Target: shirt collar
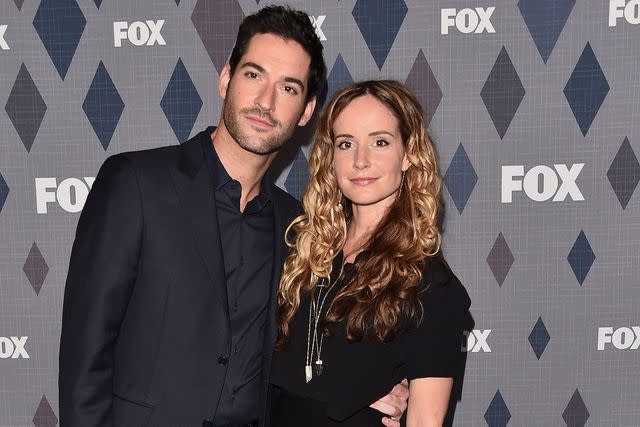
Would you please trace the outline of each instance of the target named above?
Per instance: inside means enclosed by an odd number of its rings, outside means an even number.
[[[211,126],[207,128],[206,136],[203,141],[206,157],[211,170],[215,192],[220,189],[233,180],[224,167],[213,145],[210,135],[217,127]],[[261,180],[260,185],[260,190],[259,194],[256,198],[260,200],[264,204],[271,199],[271,182],[266,173]]]

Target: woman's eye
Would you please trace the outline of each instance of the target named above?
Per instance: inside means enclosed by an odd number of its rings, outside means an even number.
[[[378,147],[383,147],[389,145],[389,144],[386,140],[382,139],[380,139],[375,141],[375,146]]]
[[[338,143],[338,147],[342,149],[346,149],[351,148],[353,144],[351,141],[347,140],[346,140]]]

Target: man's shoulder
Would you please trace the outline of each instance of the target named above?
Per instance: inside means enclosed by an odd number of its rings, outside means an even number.
[[[181,144],[170,145],[140,150],[131,151],[127,151],[112,155],[107,161],[112,161],[120,159],[133,165],[137,168],[144,168],[148,167],[165,169],[168,166],[175,164],[185,152],[197,152],[197,155],[201,156],[202,145],[201,142],[202,135],[207,131],[202,131],[187,141]]]

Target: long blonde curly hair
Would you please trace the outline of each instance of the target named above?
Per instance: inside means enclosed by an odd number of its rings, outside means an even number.
[[[430,258],[439,256],[441,237],[438,223],[441,206],[441,181],[434,148],[427,132],[420,104],[407,87],[397,81],[380,80],[359,82],[343,88],[334,95],[318,119],[309,161],[311,178],[302,200],[304,213],[294,219],[287,229],[287,243],[291,250],[285,262],[278,293],[278,333],[277,348],[282,349],[290,339],[290,323],[299,308],[302,293],[313,293],[320,278],[329,278],[333,259],[344,246],[347,233],[347,224],[351,216],[351,202],[342,198],[332,166],[334,146],[333,124],[345,107],[355,99],[367,95],[373,96],[390,110],[398,120],[406,155],[410,164],[398,196],[371,236],[366,246],[367,256],[358,263],[355,276],[338,290],[324,320],[324,325],[345,321],[346,335],[349,341],[359,341],[366,335],[383,342],[392,339],[398,329],[414,325],[421,321],[423,310],[418,298],[418,288],[422,280],[422,270]]]

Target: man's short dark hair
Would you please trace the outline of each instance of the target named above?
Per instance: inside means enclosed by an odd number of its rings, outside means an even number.
[[[257,34],[273,34],[281,37],[286,40],[292,40],[300,44],[311,58],[308,76],[308,87],[306,97],[306,101],[317,95],[319,91],[324,85],[326,77],[326,67],[323,56],[323,46],[315,31],[314,27],[309,17],[306,13],[282,6],[267,6],[255,13],[246,17],[240,25],[235,45],[229,61],[232,77],[240,60],[244,54],[251,38]]]

